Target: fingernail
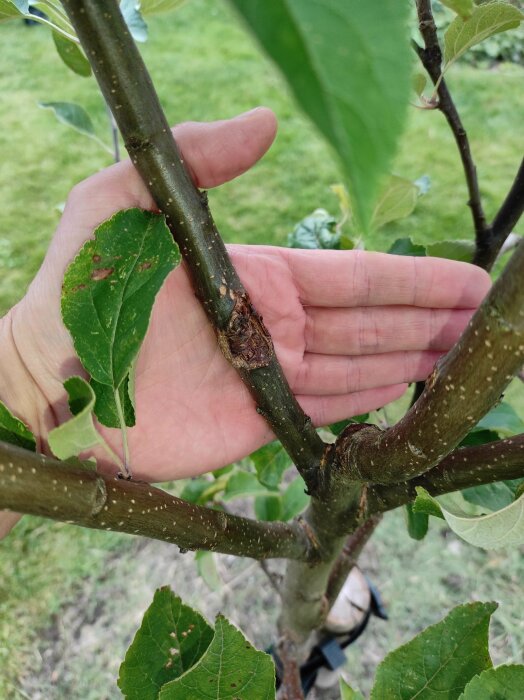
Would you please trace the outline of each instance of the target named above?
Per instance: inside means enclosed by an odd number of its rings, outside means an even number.
[[[260,106],[258,106],[239,115],[234,118],[237,119],[242,119],[249,118],[254,114],[260,111],[265,109],[264,107]]]

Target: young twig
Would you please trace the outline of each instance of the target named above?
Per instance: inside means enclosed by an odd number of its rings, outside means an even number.
[[[269,567],[266,560],[260,560],[259,563],[260,567],[266,576],[268,580],[272,587],[279,596],[281,595],[281,582],[282,584],[281,576],[272,571]]]
[[[444,115],[447,120],[456,141],[462,162],[469,195],[468,203],[471,209],[476,239],[476,251],[473,263],[487,270],[491,269],[504,242],[518,221],[524,209],[524,159],[522,162],[511,189],[491,224],[487,223],[482,203],[476,167],[467,134],[442,73],[442,55],[431,5],[431,0],[416,0],[420,31],[424,41],[424,49],[413,40],[413,47],[436,88],[438,99],[437,107]]]
[[[524,159],[523,159],[511,188],[492,223],[488,239],[485,246],[477,248],[474,263],[488,270],[492,267],[497,258],[499,251],[503,248],[504,244],[513,231],[524,211]]]
[[[378,514],[371,517],[353,533],[349,536],[340,555],[333,566],[326,592],[329,608],[334,604],[348,577],[351,571],[356,564],[361,553],[367,543],[375,531],[381,520],[382,515]]]
[[[415,41],[413,46],[434,85],[437,86],[438,103],[437,107],[444,115],[450,127],[455,139],[461,159],[468,188],[469,198],[468,204],[472,213],[477,245],[479,249],[484,245],[489,234],[489,230],[482,204],[476,169],[467,133],[463,125],[445,80],[442,76],[442,55],[431,5],[431,0],[416,0],[420,32],[424,40],[425,48],[420,47]]]

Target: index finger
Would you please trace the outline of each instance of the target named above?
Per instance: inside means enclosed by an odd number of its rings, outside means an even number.
[[[427,257],[414,257],[359,251],[281,249],[292,274],[303,304],[309,306],[348,307],[367,306],[404,305],[431,308],[476,308],[490,288],[491,282],[488,274],[483,270],[467,263],[444,259]]]

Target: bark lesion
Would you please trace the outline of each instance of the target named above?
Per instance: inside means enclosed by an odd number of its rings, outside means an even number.
[[[268,366],[275,355],[274,347],[270,334],[263,322],[263,318],[257,312],[253,306],[246,292],[240,292],[230,289],[229,294],[235,302],[227,326],[224,330],[218,329],[217,333],[218,343],[222,352],[227,360],[234,368],[248,371]],[[219,292],[224,296],[229,293],[224,283]]]

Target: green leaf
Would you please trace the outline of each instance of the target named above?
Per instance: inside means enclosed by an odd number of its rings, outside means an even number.
[[[282,498],[280,494],[274,494],[272,493],[264,496],[256,496],[254,504],[255,514],[258,520],[267,521],[276,521],[282,519]]]
[[[494,512],[503,508],[512,503],[515,499],[519,486],[524,483],[524,479],[517,479],[513,480],[502,481],[468,488],[461,491],[462,496],[470,503],[477,505],[485,509],[485,512]]]
[[[222,587],[223,583],[218,573],[215,556],[213,552],[200,550],[202,551],[196,551],[195,558],[198,573],[203,580],[212,591],[219,591]]]
[[[412,539],[421,540],[426,536],[429,526],[429,517],[427,513],[414,511],[412,504],[407,504],[405,508],[405,513],[407,525],[408,533]]]
[[[409,4],[395,0],[383,0],[379,3],[359,0],[271,0],[231,0],[263,47],[282,71],[298,102],[331,145],[342,162],[360,228],[368,230],[381,177],[386,173],[404,125],[410,89],[411,62],[407,24]]]
[[[94,412],[97,417],[102,424],[108,427],[119,428],[121,427],[117,404],[115,398],[115,393],[112,387],[98,382],[91,378],[90,383],[96,395],[96,400]],[[118,389],[119,398],[123,411],[125,425],[132,428],[136,423],[136,419],[134,407],[129,392],[129,375],[127,375]]]
[[[340,249],[341,235],[337,230],[337,220],[324,209],[316,209],[311,215],[305,218],[297,225],[292,233],[288,234],[287,245],[292,248],[317,249]]]
[[[197,504],[203,503],[201,498],[204,492],[210,487],[211,483],[208,478],[204,477],[198,477],[187,480],[181,494],[181,499]]]
[[[148,35],[148,27],[142,16],[141,10],[142,8],[142,3],[138,0],[121,0],[120,7],[121,12],[132,36],[137,42],[143,42],[147,41]]]
[[[500,436],[507,437],[524,432],[524,423],[513,407],[509,403],[502,401],[483,417],[476,426],[476,430],[488,430],[497,432]]]
[[[254,473],[239,470],[232,474],[228,480],[224,493],[223,500],[228,501],[245,497],[262,495],[267,493],[266,488],[261,485]]]
[[[13,415],[4,403],[0,400],[0,441],[20,447],[28,450],[34,452],[36,451],[36,442],[33,434],[24,423]]]
[[[116,402],[132,369],[147,330],[154,300],[166,277],[180,260],[180,255],[162,216],[137,209],[130,209],[116,214],[97,228],[92,240],[87,241],[66,271],[62,294],[62,317],[73,339],[76,351],[83,365],[92,378],[94,389],[101,401],[110,389]],[[107,411],[101,410],[99,401],[97,416],[102,423],[114,406],[108,406]],[[105,385],[104,390],[100,390],[99,384]]]
[[[374,686],[371,696],[371,700],[412,700],[432,700],[437,697],[447,700],[456,700],[467,684],[473,677],[492,666],[488,645],[489,622],[492,614],[497,607],[497,603],[481,603],[477,602],[457,607],[452,610],[444,620],[426,629],[409,642],[388,654],[378,667]]]
[[[329,425],[329,429],[334,435],[338,436],[351,422],[350,420],[343,420],[336,423]]]
[[[469,682],[459,700],[522,700],[524,688],[524,665],[504,665],[496,668],[489,669],[474,678]]]
[[[412,88],[419,97],[422,95],[427,84],[427,78],[426,74],[417,72],[412,77]]]
[[[89,77],[92,72],[89,62],[78,45],[58,32],[53,31],[52,34],[56,49],[60,57],[67,67],[75,73],[83,77]]]
[[[301,476],[297,476],[286,488],[282,495],[282,520],[286,521],[290,520],[303,512],[310,502],[310,498],[306,492],[306,484]]]
[[[91,457],[87,459],[81,459],[76,456],[74,456],[64,460],[64,462],[76,468],[83,469],[87,471],[96,471],[97,466],[97,462],[95,458]]]
[[[224,476],[231,473],[234,469],[234,465],[230,464],[215,470],[212,473],[214,479],[219,479]]]
[[[146,612],[140,626],[120,668],[118,685],[127,700],[157,700],[159,692],[163,685],[179,677],[198,662],[207,650],[213,638],[213,630],[199,613],[187,606],[166,586],[156,591],[152,603]]]
[[[486,514],[486,506],[467,501],[460,492],[450,494],[434,499],[424,488],[416,487],[417,497],[413,505],[414,512],[421,512],[444,518],[453,532],[472,545],[487,549],[492,549],[516,547],[524,544],[524,493],[520,495],[519,484],[515,486],[516,499],[502,509]]]
[[[428,256],[450,259],[471,263],[475,253],[475,246],[474,242],[466,240],[448,240],[429,244],[425,247]]]
[[[475,6],[473,0],[440,0],[442,4],[446,6],[451,9],[465,20],[467,20],[472,14],[474,10]]]
[[[524,496],[521,496],[503,509],[484,515],[475,515],[471,516],[464,504],[457,497],[457,493],[439,499],[442,512],[450,528],[460,537],[472,545],[486,549],[512,548],[521,546],[524,542]]]
[[[209,647],[198,663],[182,676],[162,687],[158,700],[195,700],[199,698],[220,698],[220,700],[275,700],[275,673],[273,661],[269,655],[255,649],[245,638],[242,633],[219,614],[216,620],[215,635]]]
[[[91,138],[97,139],[92,121],[86,111],[79,104],[68,102],[41,102],[38,103],[41,108],[53,110],[56,117],[60,122]]]
[[[347,420],[340,421],[329,425],[329,429],[333,434],[338,436],[349,424],[354,423],[366,423],[369,417],[369,413],[365,413]]]
[[[28,16],[33,20],[52,27],[54,31],[62,34],[65,38],[74,43],[74,38],[79,43],[74,29],[60,3],[51,4],[48,0],[41,1],[35,0],[30,0],[31,7],[38,9],[45,15],[45,19],[33,14]]]
[[[95,394],[91,386],[82,377],[74,376],[64,381],[64,386],[68,394],[69,409],[74,417],[49,432],[48,438],[49,446],[53,453],[58,459],[65,460],[74,457],[96,445],[105,443],[95,426],[93,420],[93,411],[95,403]]]
[[[163,12],[168,12],[181,6],[184,0],[140,0],[140,10],[143,15],[150,15]]]
[[[499,433],[492,431],[475,428],[461,441],[460,446],[472,446],[484,444],[495,441],[499,439]]]
[[[284,473],[292,464],[290,458],[280,442],[276,441],[264,446],[249,456],[257,472],[257,476],[260,483],[270,489],[277,489]]]
[[[465,20],[461,17],[456,17],[445,32],[444,43],[445,70],[469,49],[489,37],[501,32],[518,27],[520,23],[524,18],[524,14],[516,7],[506,2],[491,2],[474,7],[469,18]]]
[[[416,487],[416,498],[412,506],[413,512],[422,514],[431,515],[444,519],[441,507],[435,499],[431,496],[427,490],[422,487]]]
[[[418,187],[411,181],[401,177],[392,175],[389,179],[382,191],[373,213],[371,224],[372,230],[378,230],[388,223],[409,216],[415,208],[419,193]]]
[[[421,257],[426,255],[426,249],[424,245],[413,243],[411,237],[396,239],[388,251],[389,254],[412,256],[419,256]]]
[[[354,690],[342,679],[340,679],[340,684],[341,700],[365,700],[364,696],[359,692]]]
[[[341,218],[344,222],[351,217],[351,213],[352,209],[349,194],[346,187],[343,183],[336,183],[332,185],[331,184],[330,189],[336,197],[338,201],[341,214]]]
[[[27,0],[23,1],[0,0],[0,22],[6,21],[14,18],[18,18],[22,17],[29,12],[29,4]]]

